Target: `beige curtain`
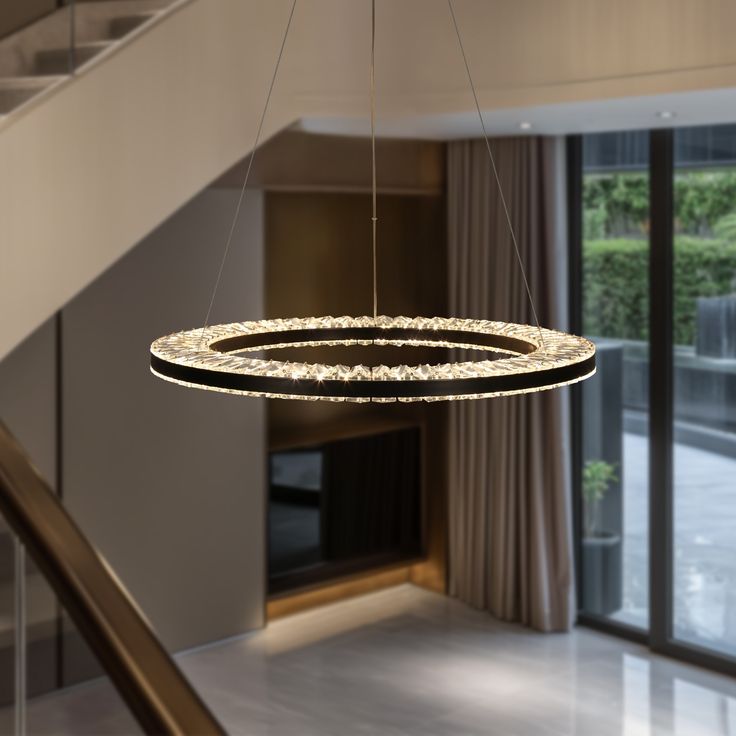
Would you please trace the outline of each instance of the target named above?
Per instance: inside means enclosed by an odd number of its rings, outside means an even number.
[[[513,397],[451,404],[449,511],[449,578],[451,594],[504,620],[520,622],[543,631],[567,630],[572,625],[574,589],[569,481],[568,392],[564,389]],[[484,141],[461,141],[448,144],[449,295],[451,316],[534,323]],[[566,329],[566,266],[564,220],[564,156],[560,139],[525,137],[493,140],[492,147],[537,311],[543,326]]]

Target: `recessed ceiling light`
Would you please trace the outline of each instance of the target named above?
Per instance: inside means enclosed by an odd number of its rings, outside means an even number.
[[[661,119],[670,119],[674,118],[676,114],[674,112],[665,110],[663,111],[658,111],[656,114],[657,117]]]
[[[529,130],[532,128],[532,124],[529,122],[524,121],[519,124],[519,128],[522,130]]]

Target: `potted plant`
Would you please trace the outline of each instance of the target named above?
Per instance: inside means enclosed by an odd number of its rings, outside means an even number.
[[[618,481],[614,465],[602,460],[589,460],[584,465],[582,481],[582,486],[584,505],[584,537],[589,538],[599,536],[601,531],[600,526],[600,511],[601,503],[612,483]]]
[[[602,523],[602,502],[612,485],[618,481],[615,465],[602,460],[589,460],[584,465],[582,477],[583,513],[583,611],[606,616],[622,607],[622,559],[621,538],[619,534],[604,530]]]

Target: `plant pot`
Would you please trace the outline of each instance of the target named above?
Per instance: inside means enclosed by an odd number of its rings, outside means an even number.
[[[582,608],[584,612],[600,615],[609,615],[621,609],[622,605],[622,541],[620,535],[604,532],[599,535],[582,538]]]

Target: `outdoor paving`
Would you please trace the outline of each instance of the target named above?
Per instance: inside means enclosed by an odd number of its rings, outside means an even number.
[[[676,443],[674,456],[675,508],[675,584],[674,597],[675,635],[680,638],[736,655],[736,459]],[[624,607],[615,617],[646,628],[648,605],[648,442],[646,437],[625,432],[624,442],[623,474],[625,531],[623,553]]]

